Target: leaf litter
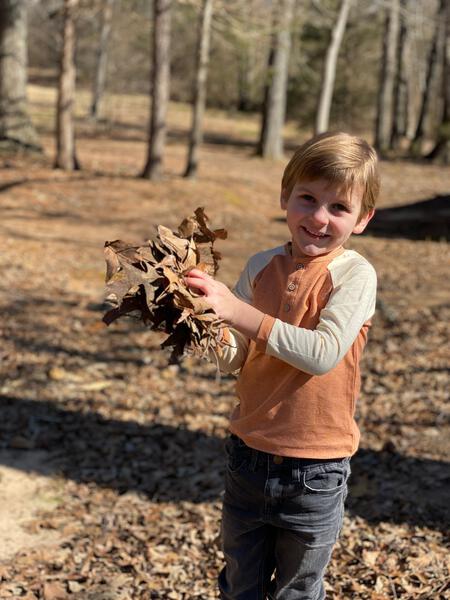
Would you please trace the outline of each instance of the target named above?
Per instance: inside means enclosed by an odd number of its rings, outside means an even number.
[[[55,187],[52,168],[40,169],[26,164],[43,183],[14,189],[5,200],[5,236],[1,256],[2,345],[0,366],[2,419],[0,426],[0,448],[21,453],[48,452],[57,461],[48,478],[58,485],[58,507],[36,515],[29,524],[30,530],[60,532],[60,542],[25,548],[0,563],[0,598],[102,600],[217,599],[216,578],[223,561],[218,544],[225,461],[222,449],[229,414],[235,403],[233,378],[225,376],[219,387],[214,380],[214,368],[191,355],[178,365],[169,365],[159,345],[166,334],[120,318],[113,328],[100,327],[101,310],[83,290],[102,287],[100,267],[94,278],[87,269],[98,257],[98,224],[111,208],[111,196],[98,193],[123,184],[115,179],[95,186],[95,202],[85,194],[85,181],[62,178]],[[448,245],[432,242],[364,238],[352,246],[372,260],[380,277],[379,306],[365,356],[363,386],[358,405],[358,419],[362,432],[362,448],[352,461],[353,472],[343,530],[326,577],[328,595],[331,600],[443,600],[449,598],[448,521],[448,325],[450,321],[443,256]],[[67,243],[73,234],[72,219],[59,221],[58,236],[65,236],[64,241],[35,239],[37,223],[54,230],[54,215],[67,214],[67,199],[77,199],[70,209],[79,217],[77,244]],[[152,202],[145,216],[161,223],[173,213],[173,206]],[[265,217],[264,246],[279,243],[282,228]],[[35,187],[49,194],[37,221]],[[118,208],[127,218],[137,203],[123,201],[124,187]],[[402,163],[397,180],[406,200],[408,192]],[[251,219],[244,212],[236,216],[235,227],[245,228]],[[244,244],[261,244],[261,231],[254,231]],[[84,269],[78,289],[72,263]],[[231,259],[220,264],[231,281]],[[143,210],[140,204],[131,219],[141,223]],[[425,181],[420,165],[409,165],[418,172],[416,180]],[[10,176],[18,178],[24,170],[13,167]],[[240,249],[229,255],[243,257],[244,241]],[[235,173],[243,170],[239,159]]]

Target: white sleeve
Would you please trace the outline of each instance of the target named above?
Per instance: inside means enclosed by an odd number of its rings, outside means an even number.
[[[275,255],[285,253],[283,245],[278,247],[255,254],[247,262],[236,284],[233,289],[233,293],[241,300],[251,305],[253,301],[253,283],[257,274],[266,266]],[[225,331],[225,337],[227,344],[223,349],[222,356],[217,358],[218,365],[221,371],[228,373],[233,372],[241,368],[247,356],[249,343],[249,339],[241,333],[234,329],[228,328]]]
[[[326,305],[321,311],[319,323],[314,331],[296,326],[275,319],[267,341],[266,354],[278,358],[301,370],[314,375],[322,375],[334,368],[345,355],[357,337],[364,323],[374,314],[375,308],[377,278],[374,270],[368,262],[363,265],[359,264],[343,273],[338,273],[335,281],[333,277],[334,288]]]
[[[241,333],[236,330],[229,328],[225,336],[226,344],[222,349],[222,356],[217,356],[217,361],[220,371],[227,373],[235,372],[241,368],[246,358],[249,344],[249,339]]]
[[[222,356],[217,357],[218,366],[222,372],[231,373],[241,368],[246,358],[249,343],[249,339],[241,333],[228,327],[223,334],[227,344],[222,349]],[[248,261],[237,282],[232,292],[240,299],[249,304],[251,304],[253,297],[253,283],[250,271],[250,261]]]

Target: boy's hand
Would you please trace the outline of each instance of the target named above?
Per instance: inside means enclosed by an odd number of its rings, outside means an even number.
[[[227,286],[213,278],[199,269],[192,269],[185,278],[185,281],[188,286],[199,290],[204,294],[205,298],[219,318],[223,320],[229,325],[233,325],[235,313],[238,305],[242,302],[237,299]]]
[[[205,298],[219,318],[248,337],[255,339],[257,335],[261,322],[264,317],[264,313],[239,299],[222,283],[216,280],[204,272],[198,269],[192,269],[185,278],[185,281],[188,286],[199,290],[204,294]]]

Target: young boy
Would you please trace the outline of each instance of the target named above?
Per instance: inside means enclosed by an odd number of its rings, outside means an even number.
[[[325,596],[323,576],[342,525],[351,456],[358,450],[359,434],[354,418],[355,402],[359,392],[359,363],[375,307],[376,275],[372,266],[359,253],[342,248],[352,233],[361,234],[372,217],[379,190],[379,179],[376,153],[365,141],[344,133],[320,134],[299,147],[285,169],[281,190],[281,208],[286,211],[291,240],[283,246],[260,252],[249,259],[234,291],[195,268],[186,278],[188,285],[202,291],[218,316],[231,327],[224,332],[229,342],[220,367],[229,372],[240,369],[237,385],[238,404],[230,419],[231,436],[225,445],[229,456],[222,520],[223,551],[227,562],[218,579],[222,600],[262,600],[267,597],[279,600],[322,600]]]

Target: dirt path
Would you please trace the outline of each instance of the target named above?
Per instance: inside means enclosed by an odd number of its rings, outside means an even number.
[[[0,455],[0,521],[0,561],[12,558],[18,551],[45,544],[54,543],[62,536],[56,531],[41,529],[32,527],[32,522],[38,518],[40,511],[50,511],[58,505],[62,498],[58,494],[58,485],[53,478],[48,475],[39,475],[35,472],[45,472],[48,461],[48,453],[41,451],[31,453],[20,450],[1,450]]]

